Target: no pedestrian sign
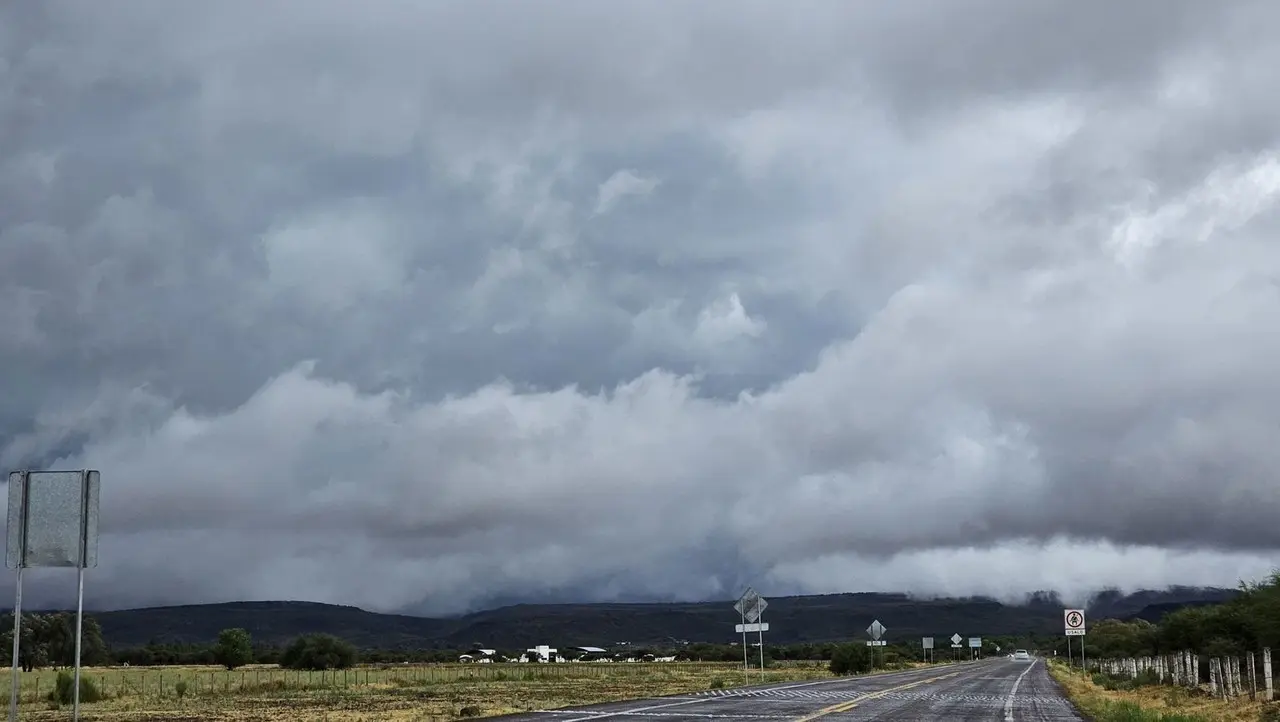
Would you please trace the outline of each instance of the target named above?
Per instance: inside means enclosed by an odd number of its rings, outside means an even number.
[[[1086,633],[1085,611],[1081,609],[1065,609],[1064,614],[1065,636],[1084,636]]]

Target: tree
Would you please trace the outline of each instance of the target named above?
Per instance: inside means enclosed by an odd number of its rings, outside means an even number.
[[[240,628],[230,628],[221,631],[213,651],[215,660],[221,665],[230,670],[246,665],[253,661],[254,655],[251,636],[247,630]]]
[[[331,635],[323,634],[314,634],[300,637],[290,644],[280,658],[280,666],[291,669],[310,670],[345,669],[354,665],[357,657],[355,648],[350,644]]]

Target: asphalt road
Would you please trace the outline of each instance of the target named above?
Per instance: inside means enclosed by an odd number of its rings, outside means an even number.
[[[1081,718],[1048,675],[1043,661],[1022,662],[1000,659],[855,678],[779,684],[732,690],[716,690],[659,698],[551,710],[493,718],[513,722],[677,722],[681,720],[719,720],[751,722],[766,720],[841,722],[860,721],[907,722],[945,721],[950,722],[1083,722]]]

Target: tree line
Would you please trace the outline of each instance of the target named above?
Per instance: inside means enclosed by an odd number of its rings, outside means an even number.
[[[47,667],[60,668],[74,666],[76,615],[69,612],[53,612],[49,613],[24,613],[21,620],[19,664],[24,671]],[[92,666],[110,662],[110,655],[97,621],[86,614],[81,621],[81,663],[85,666]],[[11,611],[0,616],[0,649],[11,650],[13,643],[13,613]]]
[[[1224,603],[1180,608],[1165,615],[1158,621],[1105,619],[1091,623],[1084,641],[1086,654],[1101,658],[1120,658],[1153,656],[1191,650],[1207,657],[1231,657],[1268,647],[1280,651],[1280,571],[1260,582],[1242,583],[1238,597]],[[1065,638],[1061,638],[1053,645],[1060,655],[1067,655]]]
[[[249,664],[273,664],[292,669],[339,669],[352,667],[360,657],[354,646],[331,635],[321,634],[304,635],[281,647],[254,644],[249,633],[242,629],[224,629],[215,643],[207,645],[175,645],[155,644],[136,649],[111,650],[105,642],[99,623],[90,615],[84,615],[81,624],[81,666],[122,665],[148,666],[163,665],[219,665],[232,669]],[[23,613],[20,632],[19,664],[23,671],[50,667],[58,669],[74,666],[75,658],[75,615],[69,612]],[[0,649],[11,650],[13,642],[13,613],[0,614]]]

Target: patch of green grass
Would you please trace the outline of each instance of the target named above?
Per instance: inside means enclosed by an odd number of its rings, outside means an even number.
[[[1206,718],[1196,715],[1174,712],[1167,712],[1145,709],[1136,703],[1128,701],[1107,701],[1101,707],[1094,710],[1093,715],[1095,722],[1206,722]]]

